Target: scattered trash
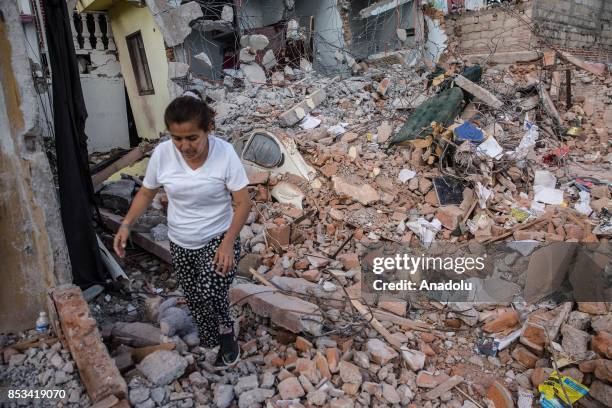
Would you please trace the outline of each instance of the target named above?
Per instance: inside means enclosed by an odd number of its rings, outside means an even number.
[[[421,217],[416,221],[406,223],[407,227],[420,237],[421,241],[425,247],[429,247],[435,238],[437,234],[441,229],[442,224],[436,217],[430,222],[425,219]]]
[[[465,122],[454,129],[455,140],[462,141],[469,141],[479,143],[484,140],[484,134],[482,130],[469,122]]]
[[[46,313],[47,312],[41,311],[36,321],[35,326],[36,331],[40,333],[46,333],[49,329],[49,320]]]
[[[591,196],[589,192],[585,191],[580,191],[579,194],[579,201],[575,204],[574,208],[580,213],[589,216],[592,212],[593,210],[590,205],[591,200]]]
[[[317,127],[321,124],[321,120],[314,117],[310,115],[306,115],[299,124],[301,128],[306,130],[313,129]]]
[[[476,148],[478,152],[486,155],[491,158],[496,159],[500,159],[503,153],[503,148],[499,144],[496,139],[492,136],[490,136]]]
[[[347,132],[346,128],[349,124],[345,122],[332,126],[327,129],[329,133],[334,134],[332,135],[338,136],[343,134]]]
[[[573,404],[589,392],[589,389],[585,386],[571,377],[567,376],[561,376],[554,370],[547,379],[537,387],[541,394],[540,399],[541,406],[547,408],[563,408],[567,407],[567,404]]]
[[[476,344],[476,351],[481,354],[492,357],[496,357],[498,350],[496,342],[493,337],[481,337]]]
[[[433,178],[433,182],[439,204],[442,206],[449,205],[459,205],[463,200],[463,191],[465,188],[464,184],[454,177],[446,176]]]

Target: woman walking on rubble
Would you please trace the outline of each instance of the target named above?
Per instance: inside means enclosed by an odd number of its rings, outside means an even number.
[[[159,187],[163,187],[168,197],[168,232],[173,266],[198,329],[201,347],[210,348],[221,345],[214,365],[219,368],[235,365],[239,358],[239,347],[233,331],[233,322],[229,314],[228,288],[235,274],[240,252],[239,233],[248,216],[251,205],[247,190],[248,178],[240,160],[231,145],[211,134],[214,124],[214,112],[201,97],[197,91],[189,91],[172,101],[166,109],[164,118],[171,140],[160,143],[151,156],[141,188],[135,198],[115,237],[114,250],[121,257],[125,256],[125,248],[130,228],[148,207],[155,196]]]

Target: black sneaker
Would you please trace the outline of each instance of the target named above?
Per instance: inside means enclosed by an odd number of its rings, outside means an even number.
[[[217,357],[213,365],[215,368],[220,370],[234,366],[238,362],[240,358],[240,349],[237,340],[235,339],[233,330],[229,333],[219,335],[220,341],[220,345]]]

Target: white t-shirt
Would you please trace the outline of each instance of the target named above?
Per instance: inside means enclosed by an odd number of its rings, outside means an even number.
[[[160,143],[155,149],[150,159],[142,185],[150,190],[163,186],[168,197],[168,238],[183,248],[194,249],[202,248],[210,239],[229,229],[233,215],[231,192],[239,190],[248,185],[248,179],[244,168],[232,145],[222,139],[209,135],[209,151],[207,159],[202,166],[195,170],[191,169],[171,140]]]

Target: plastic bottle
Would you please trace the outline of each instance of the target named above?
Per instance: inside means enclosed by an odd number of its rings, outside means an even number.
[[[36,331],[39,332],[46,332],[49,328],[49,320],[46,313],[47,312],[41,311],[36,321]]]

